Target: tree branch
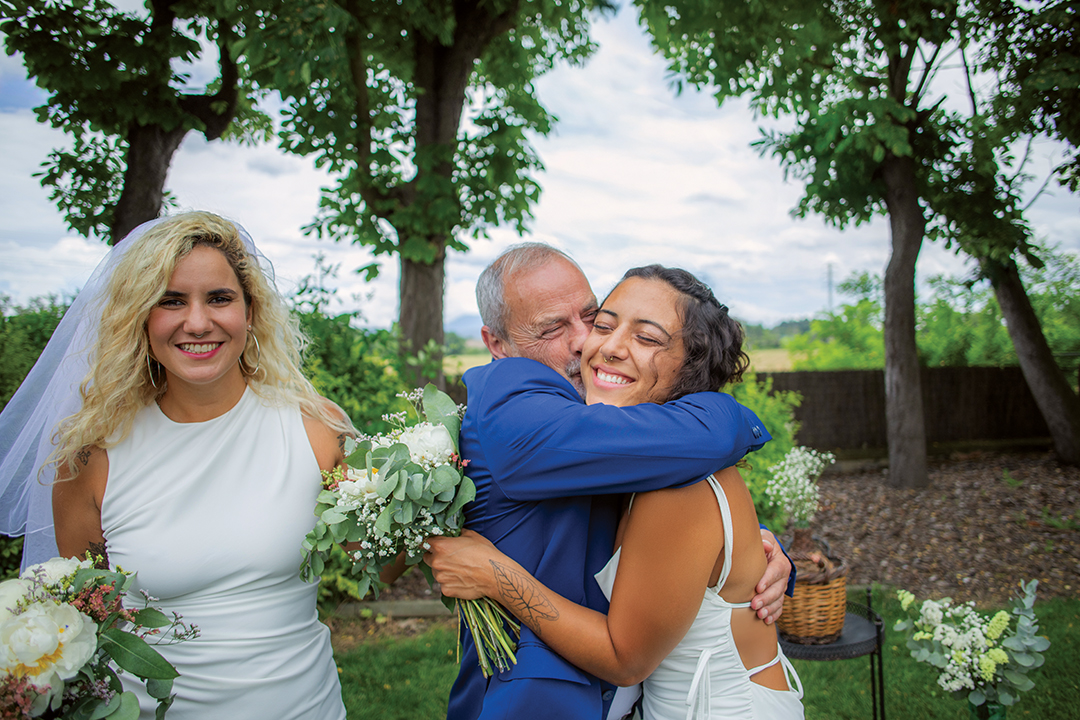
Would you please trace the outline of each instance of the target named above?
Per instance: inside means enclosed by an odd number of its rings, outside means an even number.
[[[204,94],[198,95],[186,94],[181,96],[179,100],[180,106],[184,111],[201,121],[205,127],[204,134],[207,140],[219,139],[231,123],[236,111],[239,95],[239,72],[236,61],[229,52],[228,43],[232,36],[232,27],[223,26],[219,19],[219,65],[221,76],[221,86],[217,93],[210,95]],[[224,102],[225,107],[221,112],[214,111],[213,106]]]

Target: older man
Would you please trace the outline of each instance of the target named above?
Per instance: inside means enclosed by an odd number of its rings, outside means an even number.
[[[626,408],[583,404],[579,357],[599,307],[582,271],[568,256],[546,245],[529,243],[509,249],[483,272],[476,290],[483,321],[483,338],[495,361],[465,373],[469,406],[461,430],[461,450],[477,488],[477,498],[467,509],[467,523],[555,592],[594,609],[606,612],[607,602],[593,577],[610,558],[621,508],[619,495],[689,484],[734,463],[770,438],[757,418],[727,395],[701,392],[664,405],[644,404]],[[615,689],[559,657],[529,629],[523,627],[514,667],[487,680],[480,673],[472,638],[466,634],[460,673],[451,693],[448,715],[452,720],[546,718],[600,720],[606,716]],[[781,553],[774,553],[752,605],[770,619],[778,615],[791,565]]]

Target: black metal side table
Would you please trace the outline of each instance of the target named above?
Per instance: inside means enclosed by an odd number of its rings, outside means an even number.
[[[832,643],[821,645],[811,645],[788,642],[780,635],[780,643],[786,656],[790,659],[821,661],[848,659],[870,655],[870,667],[873,720],[885,720],[883,670],[882,666],[883,624],[881,616],[872,609],[871,590],[867,588],[867,605],[847,602],[844,626],[839,638]]]

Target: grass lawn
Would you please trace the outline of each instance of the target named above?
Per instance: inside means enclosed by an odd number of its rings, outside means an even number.
[[[382,636],[356,643],[343,643],[337,654],[345,701],[351,718],[378,718],[388,720],[434,720],[445,717],[446,700],[457,669],[454,631],[444,626],[437,626],[415,637]],[[1009,718],[1056,719],[1080,717],[1080,600],[1056,598],[1035,604],[1041,632],[1052,640],[1043,667],[1031,673],[1036,689],[1022,695],[1019,703],[1007,709]],[[906,650],[902,634],[891,631],[901,612],[891,590],[883,603],[884,590],[875,590],[875,606],[886,620],[884,659],[886,716],[893,719],[963,720],[969,716],[965,702],[946,693],[937,686],[934,669],[914,661]],[[865,719],[871,716],[869,665],[868,656],[850,660],[826,662],[793,661],[804,684],[806,717],[823,720]],[[854,591],[850,599],[860,603],[865,595]]]

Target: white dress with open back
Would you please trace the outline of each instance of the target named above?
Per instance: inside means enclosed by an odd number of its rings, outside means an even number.
[[[159,599],[153,604],[200,627],[198,639],[156,647],[181,673],[173,687],[177,697],[166,716],[171,720],[342,720],[346,717],[327,627],[317,620],[317,585],[300,581],[301,542],[315,524],[314,508],[320,488],[320,470],[297,407],[273,407],[248,388],[236,406],[220,417],[200,423],[174,423],[154,403],[138,413],[131,434],[107,452],[110,471],[100,516],[111,564],[137,573],[126,603],[139,607],[139,589]],[[139,695],[143,718],[152,718],[156,704],[137,680],[125,685]]]
[[[720,506],[724,533],[724,563],[717,584],[705,590],[703,602],[691,627],[679,643],[644,682],[642,712],[644,720],[736,719],[741,720],[792,720],[804,717],[801,680],[777,644],[777,657],[768,663],[748,670],[743,664],[731,632],[731,609],[749,607],[749,602],[729,603],[719,595],[732,567],[733,529],[730,509],[724,492],[718,481],[711,475],[708,479]],[[750,680],[753,675],[777,663],[782,663],[793,689],[781,691],[765,687]],[[621,547],[595,578],[610,600],[621,551]]]

